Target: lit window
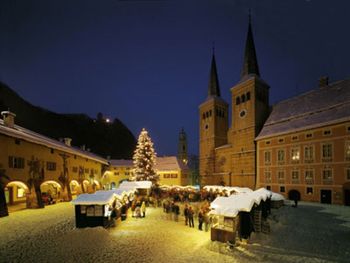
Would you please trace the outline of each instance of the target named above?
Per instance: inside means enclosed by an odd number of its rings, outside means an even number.
[[[9,168],[23,169],[24,167],[24,158],[19,157],[9,156]]]
[[[56,163],[54,162],[47,162],[46,169],[49,171],[55,171],[56,169]]]
[[[292,162],[298,162],[300,159],[300,152],[299,148],[292,148],[291,151],[291,158]]]
[[[271,172],[269,171],[265,171],[264,175],[265,173],[265,181],[267,182],[271,182]]]
[[[306,194],[311,195],[313,194],[313,188],[311,187],[307,187],[306,190]]]

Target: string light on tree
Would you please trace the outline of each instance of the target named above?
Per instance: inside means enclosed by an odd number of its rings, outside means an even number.
[[[135,181],[147,180],[152,181],[154,185],[159,179],[159,178],[154,169],[156,158],[156,153],[153,146],[153,143],[146,130],[143,128],[138,138],[136,149],[134,153],[133,159],[134,169],[134,174],[130,178],[130,180]]]

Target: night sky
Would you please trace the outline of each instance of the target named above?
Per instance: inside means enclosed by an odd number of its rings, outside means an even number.
[[[274,103],[317,87],[319,76],[328,75],[331,82],[350,77],[350,1],[316,0],[258,0],[254,1],[222,0],[152,0],[93,0],[0,0],[0,80],[7,84],[29,102],[59,113],[85,113],[94,118],[99,111],[109,118],[118,117],[137,137],[143,126],[149,131],[159,155],[171,155],[177,152],[178,133],[182,126],[187,133],[190,153],[198,153],[198,106],[206,99],[213,42],[215,41],[215,50],[221,93],[226,101],[230,103],[230,88],[239,81],[248,24],[248,9],[251,8],[253,31],[261,77],[270,85],[270,102]]]

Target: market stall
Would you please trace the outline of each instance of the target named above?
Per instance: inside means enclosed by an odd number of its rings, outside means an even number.
[[[93,194],[80,194],[77,198],[71,202],[75,207],[76,228],[91,227],[100,226],[107,227],[113,224],[118,212],[122,205],[118,199],[116,194],[111,191],[101,191]]]

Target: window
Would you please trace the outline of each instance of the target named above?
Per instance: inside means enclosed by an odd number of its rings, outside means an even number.
[[[314,147],[312,146],[305,146],[304,151],[304,161],[307,162],[312,162],[314,159]]]
[[[171,178],[177,178],[177,174],[171,174]]]
[[[284,142],[284,138],[280,138],[279,140],[278,138],[278,143],[283,143]]]
[[[293,170],[291,174],[292,177],[292,181],[299,181],[299,171],[297,170]]]
[[[271,186],[267,185],[266,188],[267,190],[271,190]]]
[[[206,114],[206,118],[210,117],[209,116],[208,110],[205,114]]]
[[[291,158],[292,162],[299,162],[300,158],[300,152],[299,148],[292,148],[291,151]]]
[[[72,171],[73,173],[77,173],[78,171],[78,167],[74,166],[73,168],[72,166]]]
[[[85,173],[89,174],[87,173],[89,173],[89,168],[85,168]]]
[[[246,100],[245,94],[244,93],[241,97],[241,100],[243,104]]]
[[[350,141],[346,141],[345,144],[345,158],[346,160],[350,160]]]
[[[323,133],[324,137],[325,136],[331,135],[331,130],[324,130]]]
[[[331,181],[332,179],[332,169],[328,168],[326,169],[324,169],[322,173],[322,176],[323,180],[327,181]]]
[[[277,159],[278,163],[283,163],[285,160],[285,151],[283,150],[278,150],[277,153]]]
[[[278,180],[284,180],[285,176],[283,175],[285,174],[284,171],[278,171],[277,176],[278,176]]]
[[[292,141],[294,141],[298,140],[298,136],[296,135],[294,136],[292,136]]]
[[[346,180],[350,181],[350,168],[346,168]]]
[[[308,181],[312,181],[314,177],[313,172],[313,170],[309,169],[310,170],[305,170],[305,180]]]
[[[20,145],[21,142],[20,139],[15,139],[15,143],[16,145]]]
[[[56,163],[54,162],[47,162],[46,165],[46,169],[49,171],[55,171],[56,169]]]
[[[269,151],[265,151],[264,156],[264,160],[265,164],[267,164],[271,163],[271,152]]]
[[[249,99],[250,101],[250,92],[247,92],[246,97],[247,102]]]
[[[264,176],[265,174],[265,182],[271,182],[271,172],[269,171],[265,171]]]
[[[19,157],[9,156],[9,168],[23,169],[24,167],[24,158]]]
[[[268,145],[272,142],[269,141],[266,141],[265,144]]]
[[[130,173],[129,172],[125,172],[125,175],[130,175]]]
[[[311,195],[313,194],[313,188],[311,187],[307,187],[306,190],[306,194]]]
[[[52,154],[54,153],[54,149],[51,148],[50,151],[51,155]]]
[[[313,137],[313,133],[308,133],[305,135],[307,136],[305,137],[309,139]]]
[[[324,144],[322,146],[322,158],[325,159],[331,159],[332,157],[332,144],[328,143]]]
[[[239,105],[240,103],[240,97],[236,97],[236,105]]]
[[[285,186],[280,186],[280,192],[283,193],[285,192]]]
[[[114,172],[114,175],[117,176],[119,175],[119,172]]]

